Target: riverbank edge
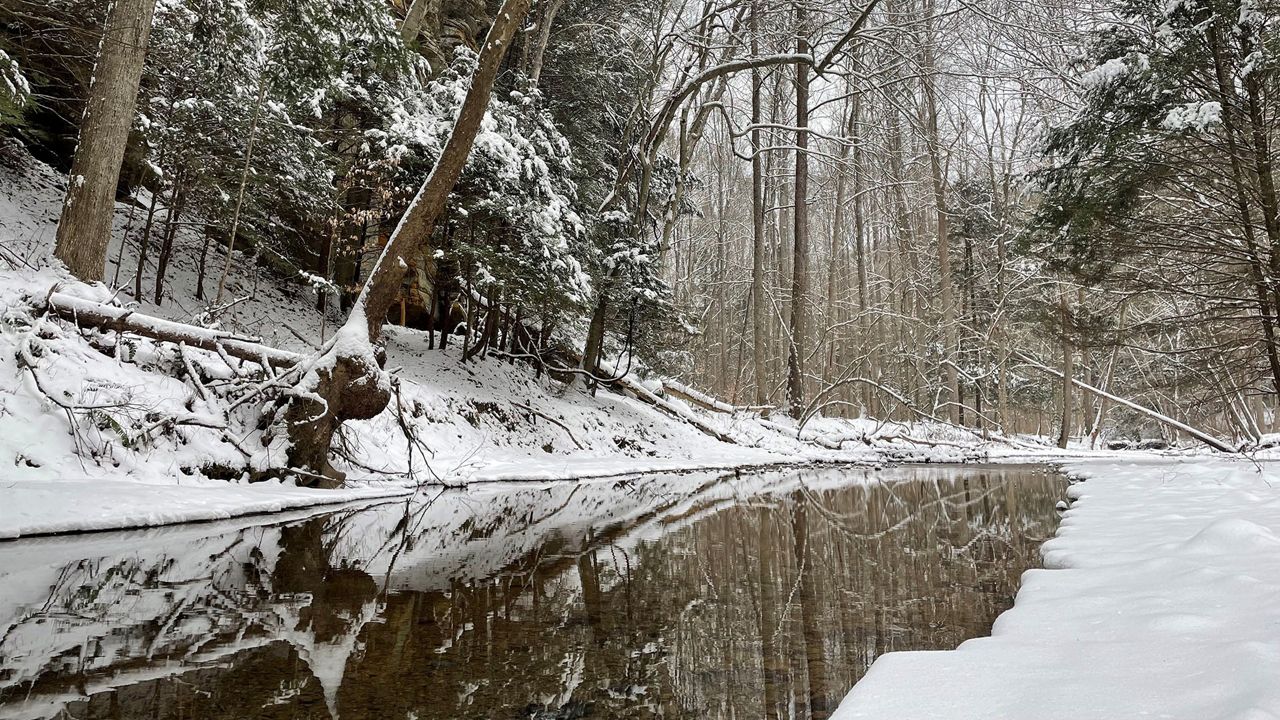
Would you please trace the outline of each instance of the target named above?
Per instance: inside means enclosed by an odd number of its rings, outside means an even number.
[[[1001,464],[1056,464],[1081,458],[1077,455],[1061,456],[1021,453],[936,462],[905,461],[861,455],[844,459],[797,460],[781,457],[776,460],[741,463],[707,462],[638,469],[627,468],[559,477],[478,472],[466,483],[425,482],[412,484],[368,480],[336,490],[318,490],[275,483],[238,484],[219,481],[194,481],[185,485],[158,485],[125,481],[81,480],[41,481],[14,481],[3,485],[5,501],[0,511],[0,543],[32,538],[144,529],[172,525],[216,522],[235,518],[264,517],[311,509],[323,514],[347,507],[373,505],[409,497],[428,489],[479,489],[500,492],[503,485],[545,484],[705,473],[733,473],[838,467]],[[40,506],[45,517],[23,523],[17,516],[24,505]],[[95,511],[76,517],[78,505],[92,505]],[[50,505],[48,494],[63,495],[63,503]],[[51,506],[65,511],[62,516],[48,517]],[[72,496],[80,503],[67,505]]]
[[[1280,688],[1273,681],[1280,668],[1280,655],[1270,650],[1280,639],[1280,610],[1272,601],[1280,585],[1280,465],[1273,460],[1203,454],[1195,456],[1072,458],[1051,462],[1070,482],[1062,524],[1040,547],[1044,567],[1025,572],[1013,606],[996,619],[990,635],[967,641],[954,650],[890,652],[877,658],[866,675],[847,694],[831,720],[990,720],[1099,720],[1143,716],[1188,720],[1272,718],[1280,711]]]

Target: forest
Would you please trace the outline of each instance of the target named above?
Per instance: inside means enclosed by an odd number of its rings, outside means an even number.
[[[308,285],[316,313],[336,328],[365,312],[371,341],[385,323],[427,331],[430,348],[461,347],[461,363],[496,354],[591,388],[649,376],[675,377],[724,403],[803,420],[822,415],[936,422],[998,434],[1113,443],[1194,441],[1196,427],[1219,445],[1264,441],[1277,420],[1280,218],[1272,171],[1268,9],[1252,2],[950,3],[943,0],[843,3],[538,2],[534,7],[466,1],[137,0],[5,0],[0,122],[33,156],[71,175],[55,253],[80,280],[105,282],[120,295],[163,308],[176,266],[193,266],[199,325],[209,328],[268,275]],[[294,433],[291,463],[320,470],[334,426],[380,413],[388,398],[381,377],[329,345],[321,411],[294,396],[280,414],[328,414],[333,422]],[[126,241],[106,253],[115,200],[128,205]],[[353,382],[366,402],[335,402]]]
[[[1252,0],[0,0],[0,719],[693,718],[700,720],[1118,720],[1269,720],[1280,714],[1280,226],[1275,140],[1280,132],[1280,2]]]

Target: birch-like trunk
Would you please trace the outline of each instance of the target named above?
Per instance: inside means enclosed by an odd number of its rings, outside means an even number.
[[[753,230],[752,247],[752,284],[751,291],[752,305],[753,365],[755,376],[755,401],[757,405],[765,405],[768,399],[768,373],[766,363],[766,316],[764,268],[766,248],[765,227],[765,199],[762,131],[760,127],[762,116],[761,99],[763,79],[761,70],[755,67],[752,71],[751,119],[752,223]],[[755,0],[751,9],[750,28],[753,56],[759,54],[759,27],[758,16],[762,0]]]

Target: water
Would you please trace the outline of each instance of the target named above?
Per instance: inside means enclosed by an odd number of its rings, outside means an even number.
[[[825,718],[876,657],[891,650],[944,649],[989,632],[993,618],[1010,605],[1021,573],[1038,562],[1038,545],[1055,530],[1065,481],[1037,466],[774,472],[735,477],[700,475],[429,494],[416,500],[321,514],[0,544],[0,718],[654,718]]]

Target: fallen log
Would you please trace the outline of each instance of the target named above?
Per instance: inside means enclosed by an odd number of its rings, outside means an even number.
[[[262,344],[259,339],[172,321],[147,315],[124,307],[110,305],[54,291],[48,296],[46,304],[49,311],[80,326],[118,332],[126,332],[153,339],[226,354],[258,364],[273,363],[278,366],[292,366],[302,359],[302,355]]]
[[[119,332],[126,332],[153,339],[221,353],[259,364],[269,363],[285,367],[293,366],[303,359],[302,355],[263,344],[254,338],[162,319],[118,306],[110,305],[54,291],[48,296],[46,304],[49,311],[78,325]],[[736,442],[693,414],[676,406],[628,378],[613,379],[614,384],[641,400],[723,442],[730,443]]]
[[[761,412],[775,409],[770,405],[736,406],[697,390],[672,379],[663,379],[662,384],[662,394],[671,395],[690,404],[696,405],[710,411],[731,414],[741,411],[752,412]]]
[[[1220,451],[1233,454],[1238,451],[1223,441],[1193,427],[1162,414],[1156,411],[1073,378],[1072,384],[1101,398],[1118,403],[1149,417],[1162,424],[1181,430],[1207,445]],[[1064,376],[1062,372],[1039,362],[1024,353],[1014,351],[1013,355],[1028,365],[1061,379]]]
[[[615,378],[613,382],[637,398],[654,406],[679,420],[689,423],[702,432],[713,437],[722,442],[733,444],[738,444],[734,439],[726,435],[699,418],[691,412],[683,409],[660,397],[638,383],[624,376],[620,378]]]

